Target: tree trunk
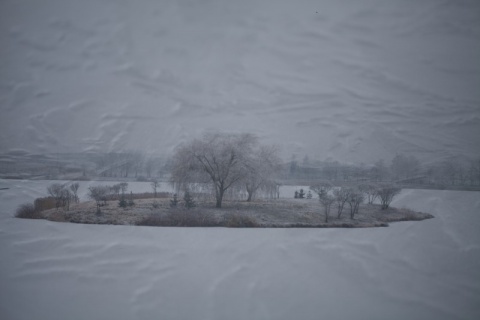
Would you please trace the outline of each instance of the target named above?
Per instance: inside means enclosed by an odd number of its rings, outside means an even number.
[[[222,204],[222,201],[223,195],[218,195],[216,201],[216,208],[221,208]]]
[[[216,196],[216,208],[221,208],[222,204],[223,197],[224,193],[224,191],[225,190],[221,189],[217,191]]]

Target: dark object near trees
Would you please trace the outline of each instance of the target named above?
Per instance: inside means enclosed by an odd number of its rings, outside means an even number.
[[[295,199],[299,198],[299,194],[298,191],[295,191],[294,197]]]
[[[185,206],[188,209],[196,206],[196,204],[193,198],[190,193],[191,192],[186,191],[183,198]]]
[[[178,203],[178,198],[176,192],[173,196],[173,198],[174,199],[170,200],[170,207],[175,208],[173,207],[177,207]]]
[[[121,194],[119,202],[119,207],[126,208],[127,206],[127,202],[125,198],[125,196],[122,192],[122,196]]]
[[[130,206],[130,207],[135,205],[135,203],[133,199],[133,193],[131,190],[130,195],[128,202],[128,206]]]
[[[303,199],[305,198],[305,193],[303,189],[300,189],[300,192],[298,194],[298,198]]]

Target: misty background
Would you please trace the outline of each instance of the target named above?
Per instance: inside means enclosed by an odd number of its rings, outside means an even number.
[[[209,130],[235,133],[250,132],[259,136],[264,143],[279,145],[286,161],[295,154],[300,161],[306,154],[312,159],[371,164],[381,158],[388,162],[397,154],[410,155],[427,162],[455,158],[469,161],[478,158],[480,149],[480,3],[476,1],[405,0],[285,1],[245,1],[211,0],[149,1],[1,0],[0,5],[0,153],[22,153],[121,152],[129,150],[170,156],[177,145],[195,138]]]

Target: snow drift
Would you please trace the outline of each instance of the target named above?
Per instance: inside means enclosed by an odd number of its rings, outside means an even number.
[[[0,316],[4,319],[292,319],[470,319],[480,317],[480,284],[478,280],[480,265],[480,201],[479,192],[404,190],[393,205],[432,213],[436,217],[427,221],[394,223],[388,228],[362,229],[257,229],[181,228],[81,225],[12,218],[17,205],[43,194],[48,183],[33,185],[26,181],[1,181],[0,186],[11,188],[0,192],[1,209],[0,214]]]

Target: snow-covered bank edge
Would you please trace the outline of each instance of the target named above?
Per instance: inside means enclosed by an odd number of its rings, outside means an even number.
[[[252,202],[240,201],[227,201],[222,208],[215,208],[213,203],[206,202],[189,209],[180,204],[175,208],[170,207],[170,199],[149,198],[149,199],[136,199],[133,207],[120,208],[117,200],[107,201],[107,205],[97,208],[95,202],[90,201],[72,205],[69,210],[59,209],[52,209],[36,212],[24,218],[44,219],[52,221],[88,224],[147,226],[182,227],[239,227],[262,228],[350,228],[387,227],[390,222],[409,221],[418,221],[433,218],[431,214],[414,211],[406,208],[397,208],[391,207],[383,211],[379,205],[362,205],[358,214],[351,220],[349,209],[345,208],[340,218],[335,207],[326,222],[324,211],[316,199],[292,199],[258,200]]]

